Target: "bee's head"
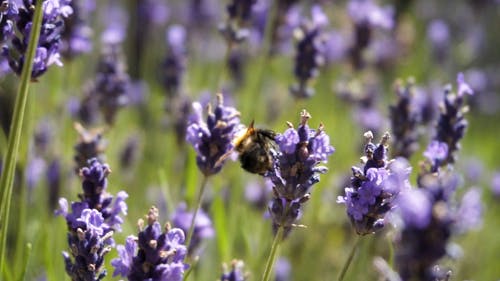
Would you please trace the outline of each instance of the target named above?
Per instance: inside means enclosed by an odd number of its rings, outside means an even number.
[[[236,134],[236,136],[233,142],[234,147],[237,148],[245,145],[245,143],[251,139],[249,138],[255,134],[254,121],[253,119],[252,121],[246,129],[247,130],[242,130]]]

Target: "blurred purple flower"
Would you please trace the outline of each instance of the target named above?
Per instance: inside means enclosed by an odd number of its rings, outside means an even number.
[[[60,160],[57,158],[51,161],[48,166],[46,170],[46,177],[48,189],[48,201],[49,209],[51,210],[56,209],[59,196],[61,189],[61,165]]]
[[[477,229],[482,226],[483,212],[483,205],[481,199],[481,191],[477,188],[470,188],[462,197],[460,205],[457,211],[456,216],[455,226],[459,233],[466,232],[472,229]]]
[[[2,45],[6,42],[11,39],[14,34],[14,25],[17,18],[19,14],[18,8],[16,2],[12,0],[3,0],[0,4],[0,44]]]
[[[431,141],[427,148],[424,152],[423,154],[428,160],[431,164],[432,168],[430,169],[435,172],[440,165],[441,167],[441,163],[448,157],[448,146],[446,143],[433,140],[435,141]]]
[[[496,172],[493,176],[491,180],[491,189],[494,195],[498,197],[500,197],[500,172]]]
[[[465,114],[467,111],[467,106],[465,103],[465,98],[464,93],[472,94],[473,93],[469,86],[465,82],[462,73],[457,74],[458,94],[453,93],[452,90],[451,85],[447,85],[444,90],[444,99],[440,106],[440,114],[436,130],[437,132],[434,140],[441,142],[446,143],[448,147],[448,155],[446,159],[440,163],[441,165],[452,164],[456,161],[455,152],[460,149],[460,145],[459,141],[463,138],[465,131],[468,126],[468,122],[465,118]]]
[[[382,7],[378,5],[372,0],[349,0],[347,7],[347,11],[350,16],[356,25],[367,25],[373,27],[378,27],[386,29],[392,29],[394,25],[393,18],[393,7],[387,6]]]
[[[37,156],[33,156],[29,161],[26,167],[25,176],[27,187],[31,190],[38,185],[47,167],[46,161],[41,157]]]
[[[95,9],[95,0],[72,0],[68,1],[73,11],[73,15],[69,18],[65,18],[65,27],[62,36],[61,50],[63,57],[70,59],[82,54],[90,52],[93,46],[92,41],[92,30],[88,22],[90,15]]]
[[[269,201],[273,186],[272,182],[268,179],[264,179],[264,182],[260,181],[252,181],[248,182],[245,186],[244,194],[245,198],[250,204],[258,209],[262,209],[267,206],[268,201]]]
[[[275,269],[275,281],[286,281],[291,280],[292,271],[291,273],[291,271],[292,267],[288,259],[281,257],[279,257],[276,262]]]
[[[472,89],[469,85],[469,84],[465,82],[464,74],[461,71],[459,74],[458,72],[456,83],[457,81],[457,95],[460,97],[464,95],[465,94],[470,95],[474,95],[474,91]]]
[[[350,54],[353,66],[357,69],[360,69],[364,66],[363,51],[368,47],[372,40],[373,28],[380,28],[388,30],[393,28],[394,24],[393,19],[393,8],[390,6],[380,7],[372,0],[349,0],[347,7],[347,11],[354,23],[354,41],[350,49]]]
[[[200,245],[203,240],[212,238],[215,234],[215,231],[212,226],[212,222],[208,215],[207,215],[201,208],[197,214],[194,225],[193,235],[191,239],[190,245],[188,245],[188,252],[191,254],[195,252]],[[186,234],[189,230],[193,215],[193,213],[188,211],[186,203],[180,203],[171,217],[172,222],[173,226],[182,229]]]
[[[186,44],[187,36],[185,28],[180,25],[173,25],[168,28],[166,35],[167,54],[162,64],[162,76],[163,84],[166,90],[168,101],[169,103],[171,98],[179,95],[182,84],[182,80],[186,65],[187,54],[186,53]]]
[[[405,86],[399,79],[396,83],[394,88],[398,99],[396,104],[389,106],[390,113],[391,129],[393,139],[392,152],[392,156],[396,157],[400,156],[409,159],[418,148],[418,140],[420,135],[419,128],[421,117],[420,107],[415,100],[414,80],[409,79]]]
[[[431,221],[432,203],[426,191],[422,189],[413,189],[402,193],[397,200],[397,204],[399,212],[405,225],[404,227],[414,227],[420,229],[427,227]]]
[[[224,263],[224,272],[221,276],[220,281],[243,281],[247,280],[247,274],[245,274],[244,269],[244,262],[240,260],[233,260],[231,263],[231,269],[230,271],[228,270],[226,265]]]
[[[439,61],[443,61],[447,57],[449,56],[450,48],[449,50],[450,44],[450,33],[448,25],[445,21],[440,19],[436,19],[429,24],[427,28],[427,36],[430,42],[435,56]]]
[[[252,7],[258,0],[232,0],[226,7],[228,16],[226,22],[220,25],[219,29],[229,45],[235,43],[239,43],[243,41],[248,37],[250,32],[248,28],[251,23],[251,17]]]
[[[127,13],[121,5],[114,4],[110,4],[103,9],[99,9],[102,13],[101,18],[103,22],[104,29],[101,34],[100,41],[105,45],[119,45],[123,43],[125,39],[126,33],[126,29],[129,21]]]
[[[97,118],[96,114],[97,108],[101,111],[104,121],[109,125],[113,124],[116,118],[117,113],[119,109],[129,104],[130,92],[132,88],[132,84],[130,80],[120,46],[117,44],[104,44],[100,57],[98,61],[95,77],[87,86],[84,95],[81,100],[78,114],[84,122],[89,123],[95,122]]]
[[[297,80],[297,84],[293,85],[290,89],[291,94],[298,98],[306,98],[310,97],[314,94],[314,90],[308,86],[311,80],[319,75],[319,69],[325,62],[325,44],[326,40],[325,35],[322,31],[322,28],[328,24],[328,18],[319,5],[314,5],[311,9],[311,19],[304,19],[295,34],[297,39],[296,48],[295,64],[294,69],[294,74]]]

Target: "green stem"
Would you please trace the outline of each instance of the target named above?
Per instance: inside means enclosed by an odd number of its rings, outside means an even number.
[[[24,263],[21,268],[22,268],[22,271],[20,277],[17,279],[20,281],[24,281],[29,263],[30,258],[32,251],[32,247],[31,243],[27,243],[25,246]]]
[[[43,14],[42,7],[43,1],[37,1],[35,9],[32,28],[22,71],[19,89],[16,98],[14,110],[10,132],[8,140],[8,146],[4,164],[4,169],[1,176],[0,186],[3,191],[0,212],[0,274],[3,270],[5,261],[7,233],[11,199],[15,170],[15,165],[17,160],[22,131],[24,115],[29,91],[29,87],[31,80],[31,74],[33,66],[33,60],[35,56],[39,38]]]
[[[353,259],[357,249],[359,245],[361,240],[361,236],[359,235],[358,234],[355,242],[352,248],[348,258],[345,263],[339,275],[338,280],[338,281],[342,281],[344,278],[351,263]]]
[[[271,277],[272,268],[273,268],[281,242],[283,239],[284,232],[284,228],[285,227],[279,226],[272,245],[271,247],[271,251],[270,253],[267,261],[265,270],[263,274],[262,281],[269,281]]]
[[[207,176],[204,176],[202,180],[201,186],[198,195],[196,207],[192,217],[189,230],[186,238],[186,242],[185,244],[188,249],[193,235],[196,217],[198,212],[201,207],[204,191],[207,184],[208,178]]]
[[[259,94],[261,90],[264,79],[264,77],[269,75],[269,71],[265,71],[270,61],[270,51],[272,44],[272,32],[275,28],[276,23],[277,25],[276,19],[278,11],[278,6],[277,1],[271,1],[271,5],[267,19],[268,20],[264,31],[264,40],[262,44],[261,52],[257,62],[257,69],[255,75],[251,75],[248,77],[255,77],[251,82],[246,93],[246,98],[241,107],[242,108],[242,112],[246,112],[249,116],[256,116],[254,110],[256,109],[255,104],[259,104],[259,100],[263,95]]]
[[[222,65],[219,71],[217,79],[216,89],[216,93],[218,93],[222,91],[222,82],[223,84],[225,78],[227,78],[229,71],[229,62],[231,55],[232,52],[234,48],[234,43],[228,41],[227,46]]]

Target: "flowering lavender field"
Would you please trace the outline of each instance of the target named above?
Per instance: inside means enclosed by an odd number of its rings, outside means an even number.
[[[500,249],[500,166],[496,121],[500,121],[499,36],[500,1],[364,0],[327,1],[273,0],[144,0],[140,1],[52,0],[0,0],[0,280],[264,280],[387,280],[391,281],[500,280],[498,261]]]

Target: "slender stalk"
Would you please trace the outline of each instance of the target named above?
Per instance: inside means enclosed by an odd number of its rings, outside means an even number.
[[[42,7],[43,1],[37,1],[33,21],[30,37],[22,71],[19,89],[16,98],[14,110],[10,132],[8,140],[8,147],[4,163],[4,169],[1,176],[0,186],[3,191],[0,212],[0,274],[3,270],[5,261],[7,233],[11,199],[15,170],[15,165],[17,160],[22,131],[23,122],[31,79],[31,75],[33,64],[33,60],[35,56],[39,38],[43,14]]]
[[[221,92],[222,90],[222,85],[224,81],[224,79],[228,77],[229,69],[229,59],[230,61],[231,54],[234,48],[234,43],[233,43],[229,41],[227,43],[227,47],[225,53],[223,62],[218,74],[216,87],[216,92]]]
[[[196,217],[198,212],[201,207],[204,191],[207,184],[208,178],[207,176],[204,176],[202,180],[201,186],[199,191],[195,210],[192,217],[190,227],[186,238],[186,242],[185,244],[188,248],[189,250],[190,243],[193,235]]]
[[[262,281],[270,281],[272,269],[273,267],[276,259],[278,255],[277,254],[280,246],[283,239],[284,231],[284,227],[280,226],[279,226],[272,245],[271,247],[271,251],[268,258],[265,269],[263,274]]]
[[[30,258],[32,251],[32,247],[31,243],[27,243],[25,246],[26,250],[25,248],[24,260],[24,263],[21,268],[22,268],[22,271],[20,276],[18,279],[18,280],[23,281],[25,280],[26,274],[28,267]]]
[[[248,87],[249,91],[246,92],[246,101],[242,105],[242,112],[247,112],[250,116],[255,115],[254,111],[256,107],[251,105],[258,104],[258,100],[255,99],[260,99],[262,95],[256,93],[261,93],[261,90],[265,75],[266,76],[270,74],[266,69],[269,64],[271,54],[270,50],[272,46],[272,34],[276,24],[277,24],[276,18],[278,13],[278,6],[277,1],[271,1],[270,7],[264,32],[262,47],[257,63],[257,69],[254,75],[250,75],[250,77],[255,77],[251,82],[250,86]],[[249,108],[245,107],[249,106]]]
[[[359,235],[358,234],[356,240],[346,261],[339,275],[338,280],[338,281],[342,281],[344,278],[351,263],[353,259],[357,249],[359,245],[361,240],[361,236]]]

